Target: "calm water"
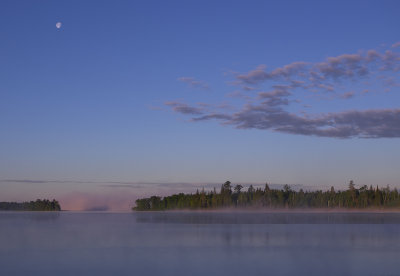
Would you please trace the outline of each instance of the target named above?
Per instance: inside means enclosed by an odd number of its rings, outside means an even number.
[[[0,275],[216,275],[400,275],[400,214],[355,213],[347,214],[259,213],[192,213],[188,212],[168,213],[76,213],[68,212],[56,213],[0,212]]]

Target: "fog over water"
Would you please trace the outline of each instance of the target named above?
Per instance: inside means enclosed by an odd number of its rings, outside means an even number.
[[[307,213],[197,212],[148,212],[138,213],[68,212],[50,213],[12,212],[0,212],[0,275],[203,275],[395,275],[399,274],[398,262],[400,255],[400,213]]]

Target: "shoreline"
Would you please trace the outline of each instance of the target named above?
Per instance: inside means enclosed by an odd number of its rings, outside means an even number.
[[[202,210],[198,209],[190,210],[192,209],[181,209],[161,210],[157,210],[141,211],[133,210],[132,213],[283,213],[281,214],[288,213],[400,213],[400,209],[357,209],[337,208],[333,209],[321,208],[306,208],[302,209],[298,208],[288,209],[251,209],[241,208],[243,209],[235,208],[224,208],[222,209],[214,209],[210,210],[206,209]]]

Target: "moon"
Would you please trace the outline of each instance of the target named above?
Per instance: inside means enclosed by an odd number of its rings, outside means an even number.
[[[62,22],[57,22],[56,24],[56,28],[59,29],[61,28],[62,24]]]

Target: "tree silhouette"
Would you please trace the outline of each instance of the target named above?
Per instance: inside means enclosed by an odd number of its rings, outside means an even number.
[[[247,191],[243,191],[243,186],[239,184],[235,185],[232,194],[232,186],[230,180],[221,185],[220,193],[218,193],[215,188],[209,192],[203,190],[194,194],[187,194],[181,193],[168,196],[163,198],[156,196],[136,200],[136,205],[133,209],[138,211],[151,210],[190,209],[214,209],[230,207],[247,208],[351,208],[400,208],[400,195],[396,188],[392,190],[388,186],[383,189],[368,187],[364,185],[357,189],[353,181],[349,182],[348,190],[343,191],[339,190],[337,192],[333,186],[328,191],[305,191],[301,188],[298,192],[291,189],[290,185],[286,185],[281,189],[271,189],[267,183],[263,189],[259,188],[255,189],[252,184],[248,187]],[[53,209],[53,202],[31,202],[30,208],[48,208],[42,206],[48,206]]]

